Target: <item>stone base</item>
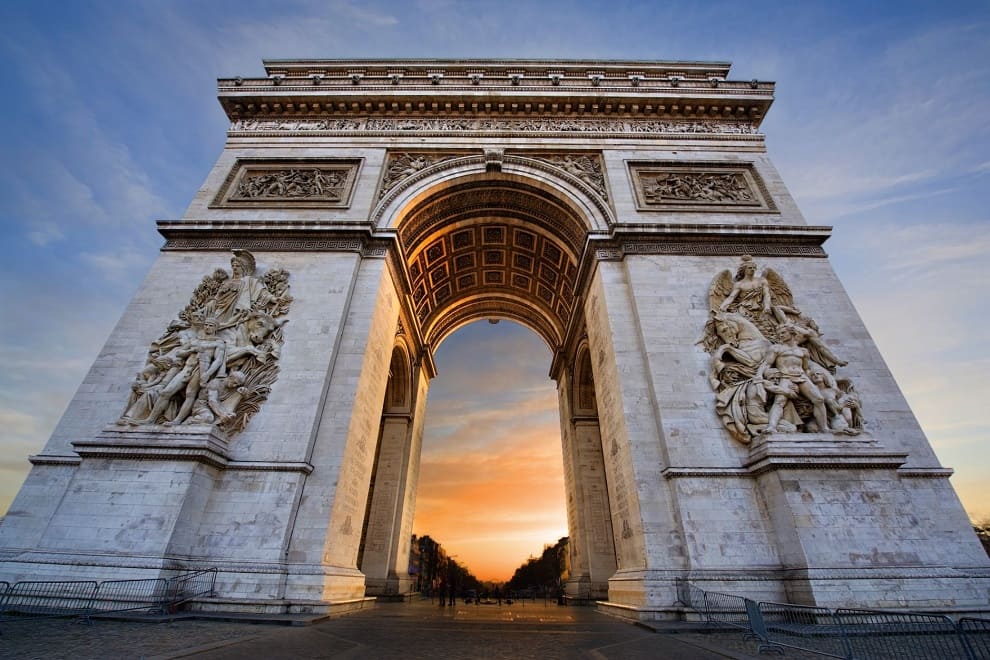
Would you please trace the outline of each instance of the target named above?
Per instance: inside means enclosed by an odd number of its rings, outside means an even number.
[[[595,601],[608,599],[608,583],[593,582],[588,576],[568,580],[565,585],[565,598],[568,602],[593,604]]]
[[[380,600],[385,601],[401,601],[406,599],[415,591],[415,580],[408,575],[396,576],[398,575],[392,575],[384,579],[368,577],[365,578],[366,589],[365,594],[370,597],[376,597]]]
[[[292,614],[322,615],[328,618],[339,616],[374,607],[377,601],[373,598],[363,597],[357,599],[337,601],[298,601],[257,599],[211,598],[197,599],[186,604],[185,609],[192,612],[213,613],[261,614],[277,615]]]
[[[632,622],[664,622],[685,620],[683,609],[679,607],[660,607],[654,608],[626,605],[609,601],[596,601],[594,604],[598,610],[604,614]]]
[[[807,603],[830,608],[854,607],[907,609],[953,613],[990,612],[990,575],[984,570],[962,571],[946,567],[923,567],[925,568],[815,569],[787,571],[786,584],[790,603]]]
[[[408,592],[406,593],[377,595],[375,598],[377,602],[410,602],[418,596],[420,592]]]
[[[597,601],[595,606],[604,613],[633,621],[656,621],[689,620],[692,612],[679,601],[677,591],[680,580],[686,580],[704,590],[737,595],[754,601],[777,602],[833,608],[895,609],[945,613],[957,616],[990,614],[990,572],[978,567],[971,570],[961,570],[948,567],[896,567],[890,568],[727,571],[692,571],[683,573],[664,571],[628,571],[617,574],[610,582],[610,598]]]
[[[59,553],[29,551],[17,554],[0,562],[0,581],[68,581],[89,580],[96,581],[170,578],[179,572],[202,570],[214,567],[218,569],[213,597],[197,599],[186,608],[193,611],[262,614],[319,614],[334,615],[371,606],[375,599],[364,595],[364,577],[358,570],[327,566],[312,566],[258,562],[209,562],[157,557]]]

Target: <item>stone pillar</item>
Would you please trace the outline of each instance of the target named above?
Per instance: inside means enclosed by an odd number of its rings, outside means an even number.
[[[583,528],[585,532],[582,541],[584,546],[589,576],[589,598],[597,600],[608,598],[608,581],[616,571],[615,547],[609,509],[609,498],[602,449],[601,434],[598,419],[577,419],[573,422],[575,433],[575,444],[577,451],[577,481],[580,485]]]
[[[568,550],[569,554],[568,560],[569,572],[564,590],[569,598],[583,600],[590,599],[590,572],[585,540],[586,534],[582,504],[583,492],[577,476],[577,449],[571,411],[572,372],[568,369],[562,369],[557,379],[564,477],[569,538]]]
[[[342,337],[328,376],[329,384],[314,439],[311,461],[313,472],[307,481],[294,519],[287,550],[288,570],[284,597],[289,600],[340,603],[363,598],[365,593],[364,577],[356,564],[381,415],[398,312],[395,289],[384,259],[364,258],[356,272]]]
[[[411,418],[409,414],[386,413],[383,418],[374,485],[369,506],[368,524],[361,568],[366,577],[366,594],[377,596],[393,596],[399,594],[397,566],[400,558],[395,555],[399,549],[398,536],[401,532],[403,493],[409,461],[409,434],[411,426]]]
[[[397,586],[397,594],[407,594],[415,590],[415,577],[409,574],[409,563],[419,475],[426,405],[430,379],[429,373],[421,365],[417,365],[413,375],[414,391],[412,420],[406,448],[406,461],[401,480],[398,484],[398,494],[395,524],[396,533],[393,538],[393,561],[390,571],[390,577]]]
[[[618,606],[617,614],[633,613],[640,618],[660,618],[674,614],[666,611],[676,599],[675,575],[686,568],[686,555],[672,490],[660,472],[665,464],[661,423],[649,374],[647,354],[623,262],[603,261],[598,263],[585,304],[585,311],[601,428],[604,461],[618,569],[609,581],[609,602]]]

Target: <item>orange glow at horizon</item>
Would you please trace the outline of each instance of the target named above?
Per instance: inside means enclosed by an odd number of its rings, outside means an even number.
[[[512,323],[475,323],[455,333],[438,349],[439,376],[432,384],[427,406],[414,526],[416,536],[429,535],[479,579],[485,581],[507,581],[518,566],[567,534],[560,432],[555,384],[545,375],[550,353],[534,333]]]

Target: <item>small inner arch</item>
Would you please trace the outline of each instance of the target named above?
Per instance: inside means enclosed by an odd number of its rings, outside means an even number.
[[[578,259],[586,236],[585,224],[571,209],[545,191],[514,181],[494,180],[451,185],[423,198],[405,214],[398,233],[405,252],[411,281],[413,306],[430,344],[434,345],[459,327],[477,318],[510,318],[524,323],[540,334],[553,350],[560,345],[573,308]]]

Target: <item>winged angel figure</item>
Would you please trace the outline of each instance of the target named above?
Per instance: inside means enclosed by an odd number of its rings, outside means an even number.
[[[710,316],[700,343],[711,355],[710,384],[716,392],[716,409],[724,425],[736,440],[748,445],[756,435],[780,432],[828,432],[856,434],[863,428],[859,397],[850,379],[836,377],[836,368],[848,364],[836,356],[822,340],[818,325],[795,306],[792,293],[783,278],[769,267],[757,276],[757,267],[751,256],[744,255],[734,277],[728,269],[715,276],[709,290]]]
[[[282,330],[292,298],[288,292],[288,271],[273,268],[258,278],[255,258],[250,252],[234,249],[230,274],[219,268],[202,280],[189,303],[170,324],[164,334],[151,345],[145,365],[132,383],[130,399],[117,424],[122,426],[212,424],[230,435],[240,432],[266,399],[278,373],[278,361],[283,341]]]

